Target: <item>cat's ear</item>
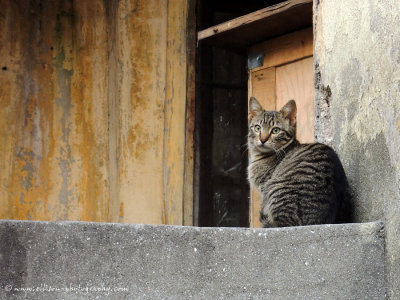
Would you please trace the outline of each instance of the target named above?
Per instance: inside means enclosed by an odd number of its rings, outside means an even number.
[[[262,114],[264,110],[260,103],[259,103],[255,97],[251,97],[249,101],[249,112],[248,117],[249,121],[255,117],[256,116]]]
[[[296,122],[297,108],[296,104],[294,100],[290,100],[284,105],[280,111],[283,115],[285,118],[289,119],[290,124],[291,126],[295,126]]]

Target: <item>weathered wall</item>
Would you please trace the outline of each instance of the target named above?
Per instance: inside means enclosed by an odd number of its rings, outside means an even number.
[[[187,51],[188,39],[187,31],[188,14],[192,13],[194,3],[181,0],[155,0],[75,1],[71,0],[47,1],[24,0],[12,1],[0,0],[0,127],[0,218],[43,220],[75,220],[183,224],[183,172],[190,172],[190,160],[185,160],[185,138],[190,145],[190,132],[186,134],[187,65],[192,53]]]
[[[396,0],[381,1],[377,0],[360,1],[342,0],[322,0],[314,2],[315,34],[316,100],[316,140],[329,143],[339,152],[355,195],[356,221],[367,221],[385,219],[386,229],[386,242],[388,295],[394,299],[400,295],[400,130],[400,33],[399,20],[400,2]]]

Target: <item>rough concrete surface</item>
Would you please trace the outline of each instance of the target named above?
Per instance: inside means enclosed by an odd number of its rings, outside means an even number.
[[[383,230],[381,223],[350,224],[299,227],[275,229],[207,228],[145,225],[128,225],[104,223],[4,221],[0,222],[0,299],[152,299],[370,299],[384,299]],[[92,289],[122,288],[126,291],[96,291]],[[39,290],[30,292],[29,288]]]
[[[355,196],[355,213],[357,222],[366,222],[380,219],[385,221],[386,235],[386,253],[388,298],[400,299],[400,125],[400,32],[399,20],[400,0],[369,0],[363,1],[341,0],[321,0],[314,2],[314,14],[316,86],[316,140],[330,143],[338,153],[342,161]]]

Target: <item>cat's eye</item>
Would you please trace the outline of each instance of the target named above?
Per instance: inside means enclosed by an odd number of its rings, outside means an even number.
[[[255,125],[254,127],[254,131],[257,133],[259,133],[261,129],[261,126],[259,125]]]
[[[272,134],[276,134],[280,132],[280,128],[275,127],[271,130]]]

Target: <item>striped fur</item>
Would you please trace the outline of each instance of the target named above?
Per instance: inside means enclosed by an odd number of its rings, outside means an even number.
[[[289,101],[280,111],[265,111],[255,98],[251,98],[249,105],[249,130],[248,139],[249,157],[248,178],[251,184],[257,188],[261,194],[263,199],[260,214],[260,220],[264,227],[276,227],[334,223],[350,221],[351,215],[349,186],[343,168],[337,155],[330,147],[320,143],[308,144],[300,144],[296,139],[296,118],[297,108],[294,100]]]

